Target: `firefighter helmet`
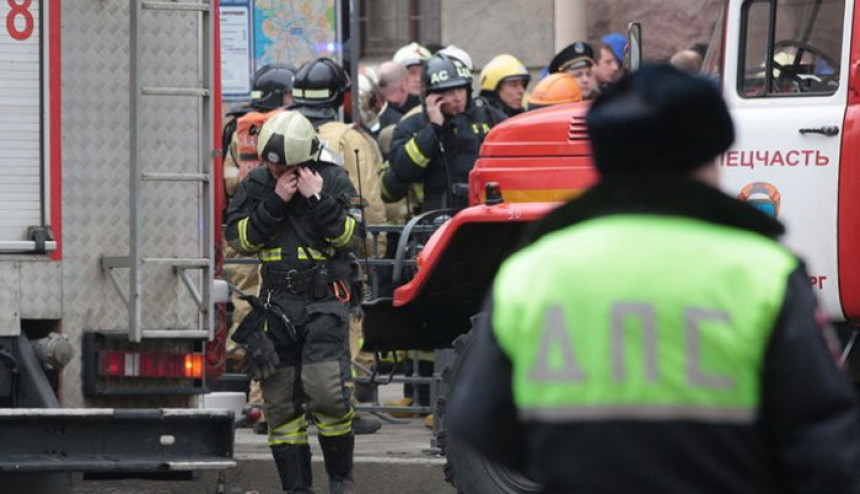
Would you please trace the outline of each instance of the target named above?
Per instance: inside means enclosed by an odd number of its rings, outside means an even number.
[[[296,68],[288,64],[270,64],[262,67],[254,74],[252,82],[252,91],[251,95],[254,107],[265,109],[273,110],[283,105],[283,97],[285,93],[293,92],[293,79],[296,73]]]
[[[547,76],[539,82],[537,84],[528,99],[528,105],[529,109],[543,108],[548,106],[566,103],[577,102],[582,100],[582,93],[578,83],[573,76],[565,72],[557,72]]]
[[[319,159],[321,144],[311,122],[297,111],[284,111],[269,118],[261,128],[257,143],[257,150],[261,159],[281,166],[292,166]]]
[[[293,83],[293,97],[295,102],[302,106],[339,108],[343,103],[344,95],[350,83],[348,76],[341,66],[329,58],[321,57],[307,63],[300,68],[296,74]]]
[[[462,61],[442,53],[437,53],[426,62],[423,68],[422,77],[422,81],[424,93],[441,92],[451,89],[463,87],[469,89],[472,83],[472,76],[471,72]]]
[[[412,42],[402,47],[396,51],[393,57],[393,61],[400,63],[406,67],[413,65],[419,65],[424,63],[431,58],[431,54],[429,50],[416,42]]]
[[[463,62],[466,67],[471,71],[474,71],[474,64],[472,59],[470,55],[464,50],[454,45],[449,45],[441,49],[436,53],[442,53],[459,60]]]
[[[531,78],[528,71],[522,63],[514,56],[507,54],[503,54],[495,57],[482,69],[480,76],[480,89],[483,91],[496,91],[501,83],[508,80],[524,80],[527,85]]]

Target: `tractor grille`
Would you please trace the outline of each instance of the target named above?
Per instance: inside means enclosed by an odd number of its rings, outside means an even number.
[[[582,141],[588,141],[588,135],[585,123],[585,117],[580,115],[573,115],[569,124],[569,142]]]

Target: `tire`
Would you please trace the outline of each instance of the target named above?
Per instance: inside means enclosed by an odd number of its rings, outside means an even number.
[[[446,480],[456,487],[459,494],[529,494],[541,492],[540,486],[525,475],[497,464],[483,457],[466,445],[447,435],[446,413],[447,399],[455,382],[462,359],[471,343],[471,331],[456,338],[453,343],[453,358],[450,364],[445,367],[442,373],[442,381],[435,410],[437,444],[446,458],[445,472]]]

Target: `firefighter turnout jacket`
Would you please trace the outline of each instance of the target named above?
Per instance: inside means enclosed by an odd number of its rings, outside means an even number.
[[[423,112],[404,119],[395,128],[389,157],[390,167],[383,175],[383,196],[395,200],[401,199],[392,191],[401,190],[406,193],[405,184],[416,182],[424,184],[424,211],[446,207],[465,207],[468,203],[466,194],[454,198],[452,190],[456,184],[467,184],[469,174],[479,154],[480,147],[492,126],[505,119],[505,115],[495,109],[484,106],[471,105],[465,111],[452,117],[446,117],[443,127],[433,124]]]
[[[860,493],[860,458],[857,409],[852,388],[837,367],[831,329],[823,319],[802,263],[773,239],[783,231],[780,223],[708,186],[681,179],[652,184],[640,176],[609,179],[554,212],[538,225],[537,240],[506,260],[493,285],[488,317],[475,333],[450,403],[449,431],[495,459],[533,473],[546,493],[793,493]]]
[[[288,202],[284,202],[275,192],[276,180],[266,166],[253,169],[241,183],[228,208],[226,238],[233,248],[245,254],[256,254],[262,263],[262,275],[265,286],[270,273],[285,273],[291,270],[304,271],[317,264],[324,264],[334,276],[345,280],[349,273],[348,252],[357,248],[364,238],[360,222],[349,213],[350,204],[357,200],[357,194],[342,167],[321,161],[314,168],[323,178],[323,190],[319,201],[313,204],[298,193]]]
[[[338,153],[343,157],[344,167],[354,188],[361,195],[361,202],[351,206],[352,215],[362,218],[366,225],[382,225],[386,223],[385,207],[380,194],[380,182],[379,175],[382,164],[382,160],[375,141],[368,135],[350,125],[337,121],[332,121],[319,125],[316,129],[320,139],[329,149]],[[385,254],[385,235],[381,235],[376,246],[372,238],[368,238],[365,255]]]

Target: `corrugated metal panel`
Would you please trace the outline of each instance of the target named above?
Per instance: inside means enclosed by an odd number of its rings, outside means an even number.
[[[12,15],[9,2],[0,2],[0,19],[11,19],[19,39],[12,38],[8,23],[0,24],[5,29],[0,29],[0,242],[27,240],[27,227],[42,224],[42,202],[40,113],[41,109],[42,80],[40,70],[40,46],[41,28],[39,14],[39,1],[28,3],[30,7],[15,7],[23,10]],[[32,32],[29,28],[28,17],[32,18]]]
[[[128,332],[128,310],[100,265],[101,257],[129,255],[129,24],[128,1],[62,1],[63,221],[63,332],[76,343],[86,331]],[[198,156],[199,100],[185,97],[146,97],[140,109],[142,122],[142,168],[152,171],[196,172]],[[200,248],[199,213],[199,185],[163,183],[144,183],[141,191],[143,204],[143,256],[148,257],[198,257]],[[194,17],[164,12],[146,12],[142,19],[141,62],[144,85],[196,86],[198,82],[198,26]],[[169,265],[147,265],[143,272],[143,327],[164,329],[199,328],[197,307]],[[81,406],[85,401],[81,393],[81,359],[73,359],[63,372],[62,401],[67,406]],[[128,287],[128,269],[118,271],[121,286]]]
[[[20,270],[18,264],[13,262],[4,262],[0,264],[0,308],[0,336],[17,336],[20,332],[20,308],[18,304],[20,297],[19,281],[20,279]]]

